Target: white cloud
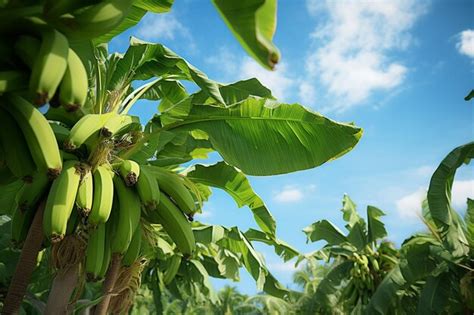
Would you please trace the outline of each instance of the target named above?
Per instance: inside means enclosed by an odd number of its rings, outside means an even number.
[[[221,46],[216,54],[209,56],[204,60],[211,65],[217,69],[219,69],[219,73],[221,77],[217,79],[225,81],[234,80],[238,73],[238,65],[241,61],[242,58],[240,58],[226,46]]]
[[[396,201],[396,208],[399,215],[402,219],[411,219],[418,218],[421,213],[421,206],[422,202],[426,196],[426,189],[422,187],[416,191],[403,197]]]
[[[313,0],[307,0],[307,6],[310,14],[322,15],[323,11],[329,15],[327,21],[312,34],[316,50],[309,54],[306,61],[306,68],[309,76],[318,79],[327,90],[327,97],[334,102],[328,110],[335,110],[342,111],[367,100],[376,90],[390,90],[400,85],[406,77],[408,68],[399,61],[395,60],[390,56],[394,51],[406,49],[412,41],[410,36],[409,31],[417,19],[425,10],[425,6],[414,0],[373,2],[373,1],[354,2],[342,1],[327,1],[317,3]]]
[[[396,208],[399,215],[402,219],[411,219],[419,217],[421,214],[421,206],[422,202],[425,198],[427,193],[426,188],[421,187],[413,193],[404,196],[396,201]],[[473,198],[474,196],[474,180],[455,180],[453,184],[452,191],[452,195],[451,202],[453,207],[458,210],[464,210],[466,207],[466,201],[468,197]]]
[[[474,30],[470,29],[467,29],[458,34],[458,41],[456,45],[457,49],[458,49],[459,53],[463,54],[471,58],[474,58]]]
[[[142,39],[154,41],[165,39],[170,40],[174,40],[179,37],[190,39],[191,37],[190,31],[177,19],[175,15],[171,14],[147,14],[142,20],[139,25],[137,32],[137,36]]]
[[[462,210],[466,209],[466,201],[468,197],[474,200],[474,180],[455,180],[453,184],[452,191],[452,204],[455,209]]]
[[[269,269],[269,270],[273,271],[288,272],[293,272],[297,271],[300,267],[295,267],[295,264],[296,263],[288,261],[290,262],[284,262],[268,263],[267,265]]]
[[[195,217],[200,218],[208,218],[213,216],[212,212],[208,210],[204,210],[200,213],[196,213],[195,216]]]
[[[246,56],[238,56],[229,49],[224,47],[225,48],[220,48],[216,54],[206,58],[206,62],[212,65],[219,70],[221,81],[232,82],[239,80],[244,80],[256,77],[262,84],[270,89],[275,97],[280,101],[288,100],[291,90],[295,84],[288,74],[288,70],[287,64],[283,62],[279,63],[274,71],[270,71],[265,69],[252,59]]]
[[[280,203],[286,203],[297,202],[303,199],[304,195],[302,191],[296,187],[294,186],[286,186],[280,191],[275,193],[274,198],[274,200]]]
[[[272,93],[278,100],[283,101],[288,98],[288,94],[295,83],[290,79],[287,73],[287,66],[284,62],[280,63],[274,71],[270,71],[266,70],[256,62],[249,57],[245,57],[242,63],[239,68],[240,72],[239,77],[242,79],[247,79],[252,77],[256,77],[261,83],[269,88],[272,92]]]
[[[311,106],[316,103],[315,102],[317,98],[316,95],[316,91],[314,86],[307,82],[304,81],[300,83],[298,92],[299,94],[299,98],[301,101],[301,103],[307,106]]]
[[[435,169],[433,166],[428,165],[424,165],[419,167],[414,170],[413,175],[423,178],[429,177],[434,173]]]

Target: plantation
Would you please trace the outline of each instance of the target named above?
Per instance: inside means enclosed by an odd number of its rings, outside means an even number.
[[[368,204],[365,216],[347,194],[342,197],[342,212],[346,233],[328,219],[305,222],[306,228],[291,232],[305,234],[308,242],[324,242],[323,247],[305,254],[279,237],[286,224],[275,219],[266,202],[252,189],[250,176],[271,176],[309,170],[341,158],[359,145],[364,131],[353,122],[336,121],[299,104],[281,102],[264,83],[253,77],[226,84],[213,80],[166,45],[132,34],[122,54],[113,49],[113,41],[134,29],[149,14],[171,16],[174,0],[107,0],[63,1],[5,0],[0,3],[0,145],[0,303],[3,314],[470,314],[474,313],[474,201],[468,198],[464,215],[454,209],[451,195],[457,170],[474,158],[474,141],[453,147],[432,173],[422,211],[423,232],[415,233],[399,245],[391,241],[384,222],[384,211]],[[238,1],[210,0],[221,21],[212,27],[226,27],[240,47],[263,69],[273,70],[280,61],[280,52],[273,41],[277,22],[277,0],[252,0]],[[253,215],[252,229],[242,230],[238,225],[226,226],[205,220],[213,191],[223,191],[240,207],[247,207]],[[285,286],[273,272],[259,248],[268,245],[284,263],[295,260],[294,287]],[[227,285],[217,292],[211,278],[239,281],[241,268],[252,277],[260,294],[248,296]],[[146,122],[137,112],[152,102],[156,109]],[[473,90],[465,98],[464,105],[470,106]]]

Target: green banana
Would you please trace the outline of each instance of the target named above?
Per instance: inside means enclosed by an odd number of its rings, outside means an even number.
[[[7,70],[5,71],[0,71],[0,94],[2,93],[14,91],[23,90],[28,88],[27,81],[28,83],[28,76],[24,73],[20,71],[16,70]]]
[[[87,217],[92,209],[94,188],[93,181],[93,177],[91,171],[87,170],[82,179],[79,185],[78,192],[76,198],[76,205],[78,209],[83,217]]]
[[[106,228],[106,233],[107,233],[105,238],[104,251],[102,265],[100,270],[97,276],[97,278],[104,278],[111,260],[111,250],[110,246],[108,228]]]
[[[106,231],[105,224],[100,224],[89,234],[89,238],[86,251],[86,257],[85,270],[89,278],[96,279],[99,275],[103,266],[104,258],[105,241]]]
[[[148,211],[146,219],[151,223],[160,223],[181,252],[186,255],[190,255],[194,250],[196,245],[194,235],[192,231],[190,223],[183,214],[177,207],[164,193],[160,193],[160,202],[155,211]]]
[[[125,160],[120,164],[119,169],[119,173],[122,177],[126,185],[130,187],[136,184],[140,175],[140,167],[138,163],[132,160]]]
[[[17,244],[21,244],[25,240],[32,222],[34,217],[35,211],[34,209],[27,211],[22,210],[21,208],[17,208],[15,211],[11,220],[11,236],[13,241]]]
[[[119,136],[127,132],[134,130],[141,130],[141,126],[140,122],[139,117],[135,116],[125,115],[121,115],[117,114],[108,119],[108,120],[105,124],[101,130],[101,136],[108,138],[115,136]]]
[[[135,231],[139,224],[141,211],[141,205],[140,200],[136,193],[130,188],[126,187],[124,183],[120,177],[114,175],[114,187],[116,191],[118,206],[118,217],[114,236],[111,242],[111,247],[112,253],[118,253],[122,254],[126,252],[129,246]]]
[[[373,268],[375,272],[378,272],[380,269],[379,264],[376,258],[372,256],[368,256],[368,257]]]
[[[67,223],[66,234],[66,235],[70,235],[74,233],[75,233],[80,221],[78,211],[74,211],[76,210],[75,208],[72,212],[70,217]]]
[[[24,211],[31,211],[36,208],[37,204],[46,192],[49,186],[49,180],[46,174],[42,172],[35,172],[31,177],[29,181],[25,182],[23,186],[18,193],[16,201],[19,208]]]
[[[0,140],[4,149],[4,158],[9,169],[16,177],[21,178],[32,175],[36,168],[27,143],[25,138],[19,126],[10,114],[2,108],[0,108],[0,125],[4,128],[4,132],[0,133]]]
[[[122,259],[122,265],[127,266],[129,266],[133,264],[139,257],[140,252],[141,248],[142,236],[142,230],[140,226],[138,226],[135,231],[133,235],[132,239],[128,248]]]
[[[54,133],[59,147],[62,147],[66,139],[69,137],[70,131],[68,128],[63,125],[59,123],[54,122],[50,122],[50,126]]]
[[[48,110],[45,114],[45,116],[48,120],[53,121],[59,122],[70,128],[76,124],[84,115],[83,115],[82,111],[71,112],[67,112],[63,107],[54,108],[50,106]]]
[[[182,176],[170,171],[157,167],[148,167],[155,175],[160,185],[160,189],[170,197],[171,197],[181,211],[182,211],[187,215],[192,218],[197,209],[192,195],[189,190],[185,185],[184,180]]]
[[[45,236],[51,239],[52,243],[58,242],[63,239],[67,228],[67,224],[73,208],[81,176],[78,167],[79,161],[66,161],[64,165],[64,171],[53,181],[46,203],[43,220],[43,229]]]
[[[353,290],[349,298],[345,300],[347,306],[348,305],[349,307],[353,307],[356,303],[359,297],[359,293],[357,289],[357,285],[355,285],[356,289]]]
[[[69,50],[69,44],[67,38],[57,30],[50,28],[46,28],[42,30],[42,40],[40,49],[32,67],[29,85],[32,92],[36,93],[36,97],[34,103],[37,105],[42,105],[48,102],[54,95],[67,69],[67,61]]]
[[[30,68],[33,68],[34,63],[38,55],[41,45],[41,41],[34,37],[26,35],[20,35],[16,41],[14,47],[15,52],[22,62]]]
[[[107,222],[109,218],[111,211],[113,202],[114,190],[113,178],[113,173],[104,166],[98,166],[93,175],[93,198],[92,207],[87,220],[88,224],[91,224],[92,226]]]
[[[99,140],[100,130],[106,122],[110,116],[110,112],[106,114],[89,114],[82,117],[72,128],[69,136],[66,140],[64,144],[65,149],[70,150],[74,150],[78,148],[89,140],[89,141],[93,140],[92,138]]]
[[[156,179],[149,171],[148,168],[141,167],[140,174],[136,186],[137,191],[140,198],[145,207],[149,210],[155,210],[160,200],[160,193],[158,181]]]
[[[169,259],[169,263],[168,267],[165,271],[163,277],[163,281],[165,285],[166,285],[170,284],[175,277],[178,271],[181,264],[182,256],[175,254]]]
[[[91,39],[107,33],[115,28],[125,19],[134,0],[106,0],[94,5],[80,10],[72,15],[62,16],[59,20],[61,24],[59,26],[70,38]]]
[[[12,115],[22,131],[24,135],[33,159],[39,170],[47,170],[48,174],[51,178],[56,178],[61,171],[62,163],[58,146],[53,132],[48,122],[41,112],[30,103],[21,97],[14,95],[8,95],[7,98],[10,104],[4,108]]]
[[[88,94],[88,78],[86,70],[79,56],[70,47],[67,62],[67,69],[61,82],[59,89],[59,100],[62,106],[69,112],[75,111],[84,105]]]
[[[77,156],[69,152],[66,152],[62,150],[60,150],[60,154],[61,158],[63,161],[70,160],[77,160],[78,158]]]

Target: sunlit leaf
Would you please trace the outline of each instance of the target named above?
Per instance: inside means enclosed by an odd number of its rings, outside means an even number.
[[[385,215],[383,211],[377,208],[372,206],[367,206],[368,236],[368,243],[373,242],[386,236],[387,236],[387,232],[384,224],[380,219],[381,216]]]
[[[330,222],[326,220],[321,220],[310,225],[303,229],[303,231],[307,236],[307,240],[313,242],[321,240],[325,240],[329,245],[337,245],[348,241],[346,237],[339,229]]]
[[[192,171],[187,174],[187,177],[194,181],[224,190],[234,199],[239,207],[247,206],[252,210],[256,222],[263,231],[271,235],[275,235],[276,224],[274,218],[266,207],[262,200],[253,190],[249,182],[244,174],[238,170],[224,162],[220,162],[211,166],[196,165]]]
[[[276,16],[277,0],[242,0],[236,1],[216,0],[212,0],[219,13],[240,43],[249,54],[263,66],[272,70],[280,58],[280,53],[272,41],[276,26]]]
[[[269,237],[267,233],[253,229],[249,229],[244,233],[247,238],[251,241],[256,241],[261,242],[274,247],[276,253],[281,257],[282,257],[285,262],[299,255],[298,251],[290,245],[283,241],[278,239]]]
[[[351,150],[358,142],[362,133],[361,129],[352,125],[339,123],[312,112],[297,104],[283,104],[263,99],[250,98],[245,101],[228,108],[209,106],[193,106],[188,116],[177,122],[165,126],[165,130],[201,130],[207,133],[214,149],[219,152],[227,163],[238,168],[247,175],[270,175],[287,173],[299,170],[312,168],[339,157]]]

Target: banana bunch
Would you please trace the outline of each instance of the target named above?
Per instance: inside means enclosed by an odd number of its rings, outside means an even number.
[[[363,252],[359,253],[354,252],[352,257],[350,258],[353,262],[353,267],[350,271],[351,279],[342,292],[342,298],[348,307],[352,307],[360,301],[363,305],[367,304],[370,297],[376,289],[376,280],[381,279],[379,276],[379,270],[378,262],[373,254]]]
[[[88,75],[85,67],[80,57],[74,49],[70,47],[68,38],[61,32],[39,17],[24,17],[17,22],[22,24],[22,34],[12,34],[14,60],[18,60],[16,64],[0,66],[0,93],[13,92],[22,96],[37,106],[41,106],[47,103],[54,107],[53,98],[57,98],[60,104],[68,111],[75,111],[85,104],[88,93]]]
[[[134,0],[59,0],[46,0],[33,7],[19,7],[20,3],[12,3],[0,9],[4,20],[0,24],[0,31],[4,40],[0,45],[0,94],[11,92],[18,93],[37,106],[41,106],[48,103],[53,107],[60,104],[69,112],[73,112],[85,105],[88,95],[88,75],[85,64],[79,52],[75,47],[75,43],[82,42],[89,42],[98,37],[111,32],[124,21],[134,4]],[[19,25],[14,29],[10,25]]]
[[[3,158],[5,164],[9,171],[17,178],[22,178],[27,181],[36,171],[48,175],[52,180],[61,173],[62,167],[62,161],[58,145],[53,131],[50,125],[44,116],[34,105],[18,95],[9,94],[1,98],[0,111],[0,119],[1,125],[6,127],[7,132],[0,133],[0,146],[2,146]]]

